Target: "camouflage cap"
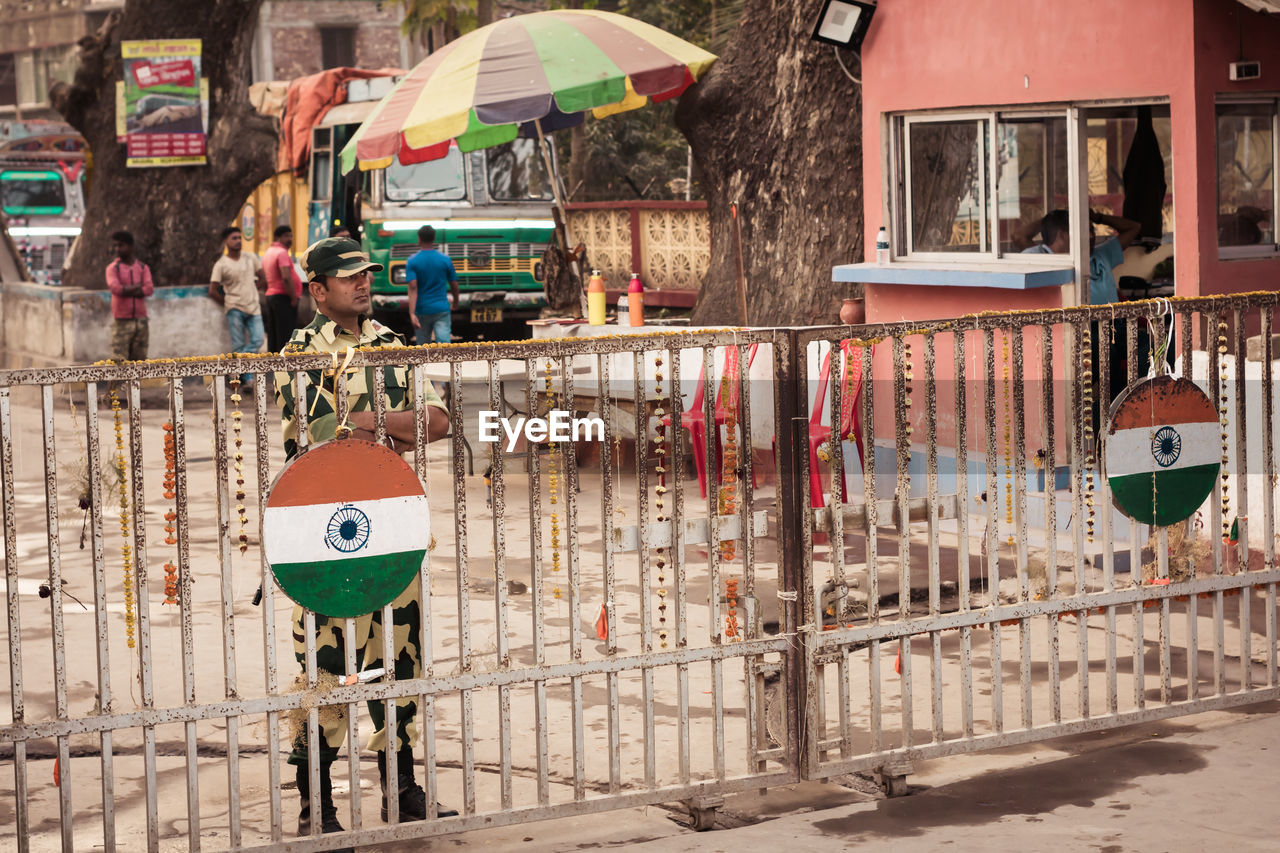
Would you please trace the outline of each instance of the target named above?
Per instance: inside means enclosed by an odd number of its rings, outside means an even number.
[[[300,262],[309,282],[323,276],[347,277],[366,270],[381,271],[383,266],[370,261],[357,242],[349,238],[324,238],[310,245],[300,258]]]

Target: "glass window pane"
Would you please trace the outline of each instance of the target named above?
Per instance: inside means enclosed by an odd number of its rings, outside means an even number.
[[[312,184],[312,200],[328,200],[331,196],[332,159],[330,151],[326,149],[312,151],[312,162],[313,175]]]
[[[405,166],[397,161],[386,169],[386,198],[391,201],[458,200],[466,198],[466,193],[463,156],[456,146],[451,145],[449,152],[444,158]]]
[[[486,150],[486,160],[490,193],[493,199],[499,201],[534,200],[550,200],[553,193],[534,139],[518,139]]]
[[[1268,244],[1274,241],[1272,224],[1274,160],[1273,129],[1274,103],[1219,105],[1217,109],[1217,152],[1219,245],[1226,246]]]
[[[1167,105],[1152,105],[1148,107],[1102,108],[1088,110],[1086,120],[1089,209],[1099,213],[1124,217],[1140,223],[1140,240],[1173,242],[1173,183],[1171,122]],[[1114,235],[1114,230],[1103,224],[1094,227],[1096,243]],[[1149,113],[1149,124],[1144,112]]]
[[[910,167],[911,231],[914,252],[982,252],[982,223],[990,218],[984,208],[985,194],[983,190],[986,124],[975,120],[915,123],[908,126],[908,155]]]
[[[1036,247],[1041,243],[1040,226],[1043,217],[1053,209],[1068,209],[1066,117],[1046,117],[1021,119],[1002,117],[997,126],[998,165],[997,186],[1000,244],[1003,255],[1028,251],[1044,251]]]
[[[59,215],[66,209],[66,199],[62,180],[57,172],[35,170],[31,171],[6,171],[0,174],[0,206],[6,215]]]

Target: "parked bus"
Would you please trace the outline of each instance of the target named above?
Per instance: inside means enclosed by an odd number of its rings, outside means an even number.
[[[392,164],[387,169],[341,175],[339,153],[394,82],[393,77],[349,81],[347,102],[331,108],[311,131],[311,154],[305,182],[292,182],[283,174],[270,180],[274,200],[268,228],[261,199],[252,210],[252,245],[265,249],[275,225],[296,223],[298,210],[306,210],[306,233],[295,229],[295,252],[330,233],[332,225],[346,225],[384,270],[374,275],[373,294],[377,318],[402,331],[409,327],[405,262],[417,249],[417,232],[423,224],[435,227],[437,247],[452,259],[459,278],[460,303],[454,314],[454,326],[469,326],[470,336],[494,337],[503,331],[499,324],[523,330],[523,320],[535,318],[546,304],[541,258],[554,233],[551,186],[534,140],[521,139],[487,150],[463,153],[454,145],[443,159],[411,165]],[[288,202],[280,199],[282,191],[291,194]]]
[[[64,265],[72,245],[80,232],[84,214],[85,145],[83,139],[68,128],[63,133],[57,124],[45,128],[44,123],[14,123],[5,126],[0,145],[0,206],[8,225],[9,234],[21,253],[34,280],[40,283],[61,284]]]

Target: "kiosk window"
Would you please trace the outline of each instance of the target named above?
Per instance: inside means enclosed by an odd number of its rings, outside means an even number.
[[[1054,111],[912,115],[898,117],[893,125],[897,142],[893,163],[895,188],[893,210],[895,254],[902,258],[979,261],[1019,256],[1038,241],[1039,222],[1050,210],[1072,207],[1067,175],[1069,170],[1066,109]]]
[[[1273,218],[1276,207],[1275,169],[1277,108],[1274,100],[1249,103],[1218,103],[1216,113],[1218,199],[1218,245],[1231,251],[1221,252],[1224,256],[1256,254],[1260,252],[1272,252],[1276,249]]]

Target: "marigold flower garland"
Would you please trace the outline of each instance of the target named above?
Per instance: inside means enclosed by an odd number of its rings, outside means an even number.
[[[238,376],[230,379],[231,394],[230,399],[233,404],[232,418],[233,440],[234,445],[233,464],[236,481],[236,508],[239,524],[239,532],[238,539],[240,552],[243,556],[248,551],[248,523],[246,506],[244,502],[246,498],[243,459],[242,414],[241,407],[240,380]]]
[[[121,546],[123,590],[127,646],[131,649],[135,648],[135,610],[132,547],[130,543],[129,499],[127,472],[120,401],[116,389],[111,389],[110,396],[113,415],[116,447],[115,466],[120,482],[120,511],[119,518],[122,541]]]
[[[170,421],[163,424],[164,438],[165,473],[164,478],[164,499],[175,500],[176,496],[175,488],[176,480],[174,426]],[[168,561],[164,564],[165,580],[165,595],[164,604],[176,604],[179,589],[177,567],[173,562]],[[165,544],[170,545],[176,544],[175,532],[176,510],[170,510],[165,513]]]
[[[1219,321],[1218,328],[1219,379],[1219,408],[1222,450],[1221,463],[1221,516],[1222,536],[1224,543],[1230,542],[1231,522],[1229,515],[1228,466],[1229,461],[1228,450],[1228,400],[1227,387],[1228,371],[1225,358],[1228,349],[1227,344],[1228,324],[1224,321]]]
[[[561,566],[560,547],[560,534],[559,515],[557,510],[559,478],[557,468],[556,442],[548,442],[548,485],[549,503],[552,509],[550,515],[553,586],[553,597],[560,600],[562,593],[559,583]],[[545,369],[545,387],[548,410],[554,408],[555,402],[552,378],[553,362],[548,358]]]
[[[664,423],[663,394],[662,384],[664,377],[662,370],[664,361],[660,350],[655,357],[655,397],[657,405],[654,411],[655,424],[654,453],[658,458],[656,469],[659,481],[655,487],[656,520],[659,524],[667,520],[664,514],[666,487],[666,428]],[[666,624],[667,598],[667,590],[665,584],[665,572],[666,560],[665,547],[657,547],[655,551],[658,587],[656,592],[659,600],[658,633],[661,648],[666,648],[668,635]]]
[[[1084,378],[1082,386],[1082,404],[1084,455],[1084,500],[1086,507],[1086,540],[1091,543],[1094,541],[1096,511],[1094,498],[1095,436],[1093,417],[1093,386],[1092,335],[1090,325],[1085,325],[1082,330],[1082,350],[1081,354]]]

